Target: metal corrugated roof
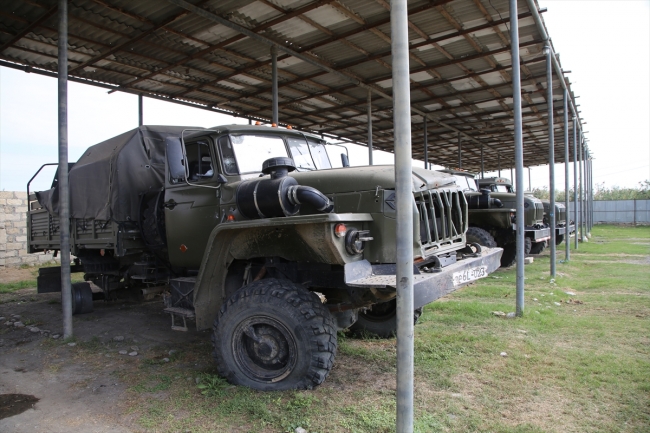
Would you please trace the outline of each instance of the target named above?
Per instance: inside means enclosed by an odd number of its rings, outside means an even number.
[[[224,19],[279,45],[278,68],[280,122],[300,129],[365,144],[367,139],[366,118],[368,90],[353,81],[388,95],[392,93],[389,1],[385,0],[194,0],[188,4],[174,0],[74,0],[69,3],[69,78],[119,91],[129,92],[267,121],[271,118],[271,60],[269,44],[225,26]],[[423,159],[423,112],[428,118],[429,161],[451,167],[457,166],[458,130],[463,134],[463,167],[476,171],[480,169],[480,145],[484,145],[485,170],[508,167],[514,158],[509,15],[508,0],[418,0],[409,2],[409,29],[414,158]],[[55,0],[17,0],[0,2],[0,64],[48,74],[57,73],[58,18]],[[524,152],[525,166],[547,164],[548,140],[544,42],[525,0],[518,3],[521,60]],[[373,93],[373,146],[392,152],[392,101]],[[560,79],[554,74],[555,125],[562,129],[562,91]],[[563,134],[556,132],[556,162],[564,161]],[[283,52],[283,47],[310,58],[301,59]],[[345,76],[325,70],[329,67]]]

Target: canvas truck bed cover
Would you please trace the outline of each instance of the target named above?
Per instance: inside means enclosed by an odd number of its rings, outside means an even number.
[[[141,126],[88,148],[69,171],[70,211],[70,218],[79,218],[122,221],[137,220],[139,212],[139,204],[140,194],[149,191],[162,189],[164,185],[165,167],[165,138],[170,137],[180,137],[183,130],[198,128],[182,126]],[[58,185],[48,191],[36,192],[38,201],[52,214],[57,215],[59,202]]]

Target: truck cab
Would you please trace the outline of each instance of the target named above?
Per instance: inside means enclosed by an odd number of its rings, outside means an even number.
[[[524,212],[525,254],[538,253],[543,249],[550,237],[550,227],[544,221],[544,206],[542,201],[530,195],[524,195]],[[493,177],[491,178],[477,179],[477,185],[482,189],[487,189],[491,192],[493,197],[500,199],[505,205],[512,208],[516,208],[516,195],[512,186],[510,179],[499,177]]]

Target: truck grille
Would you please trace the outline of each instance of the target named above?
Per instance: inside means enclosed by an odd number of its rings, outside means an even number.
[[[544,206],[543,202],[539,201],[535,201],[534,203],[535,209],[535,213],[534,222],[543,221],[544,219],[544,212],[545,214]]]
[[[424,249],[435,248],[439,249],[445,245],[450,245],[456,243],[464,243],[464,235],[467,229],[467,202],[463,193],[459,191],[450,189],[435,189],[415,193],[415,200],[420,222],[420,239]]]
[[[565,224],[566,222],[566,209],[564,205],[556,203],[556,217],[555,215],[556,221],[556,225]]]

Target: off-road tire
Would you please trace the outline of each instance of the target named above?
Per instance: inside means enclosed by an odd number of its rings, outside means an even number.
[[[373,309],[358,313],[358,320],[349,328],[354,336],[359,337],[373,336],[380,338],[390,338],[396,336],[397,328],[396,299],[388,302],[374,305]],[[417,323],[422,313],[422,308],[414,309],[414,325]]]
[[[238,290],[223,304],[214,322],[212,338],[214,349],[213,355],[219,374],[233,384],[245,386],[259,390],[310,389],[322,383],[328,375],[332,367],[337,349],[336,329],[332,316],[317,295],[302,288],[288,280],[264,279],[252,283]]]
[[[487,231],[478,227],[469,227],[466,233],[466,239],[467,243],[477,243],[482,246],[490,248],[496,247],[497,244],[493,236]]]
[[[556,235],[556,245],[560,245],[564,240],[565,235],[561,234],[563,235]]]
[[[544,250],[547,244],[544,241],[540,242],[532,243],[530,251],[530,254],[535,255],[541,254]]]
[[[514,265],[516,261],[516,242],[512,242],[503,246],[503,252],[501,258],[501,267],[506,268]]]
[[[503,246],[503,251],[501,259],[501,267],[510,267],[516,264],[516,242],[512,242]],[[524,240],[524,257],[528,256],[531,252],[532,242],[530,238],[526,237]]]
[[[532,241],[530,238],[526,237],[525,236],[524,243],[524,256],[526,257],[530,255],[532,246]]]
[[[73,315],[85,314],[93,312],[93,293],[89,283],[85,282],[79,282],[71,284]]]

